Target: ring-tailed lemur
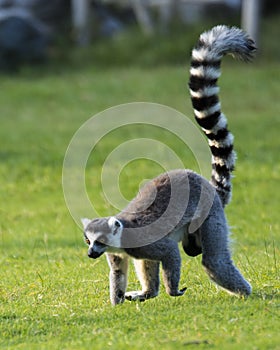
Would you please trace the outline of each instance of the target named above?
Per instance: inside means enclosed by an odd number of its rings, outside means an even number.
[[[124,210],[115,216],[91,220],[82,218],[86,243],[89,245],[88,256],[95,259],[106,252],[110,270],[110,298],[113,305],[121,303],[126,299],[133,300],[144,300],[157,296],[159,291],[159,270],[161,262],[163,273],[163,279],[166,291],[170,296],[179,296],[184,294],[185,289],[179,289],[181,261],[178,244],[181,240],[185,252],[192,257],[202,253],[202,263],[210,278],[220,286],[233,294],[248,296],[251,292],[251,286],[232,263],[228,242],[229,231],[224,212],[224,207],[230,201],[231,191],[231,173],[234,167],[235,155],[233,148],[233,136],[228,130],[226,117],[221,113],[218,92],[217,81],[220,75],[220,65],[222,57],[227,53],[246,61],[251,59],[255,50],[254,42],[240,29],[219,25],[201,35],[192,52],[189,87],[196,120],[208,138],[212,154],[212,178],[210,182],[190,170],[176,170],[160,175],[146,184]],[[127,282],[128,262],[129,256],[134,259],[137,274],[142,287],[142,291],[126,292]],[[194,231],[189,229],[194,221],[200,222]],[[162,236],[157,235],[162,231]]]

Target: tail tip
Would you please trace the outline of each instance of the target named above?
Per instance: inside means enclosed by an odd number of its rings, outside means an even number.
[[[207,47],[217,54],[222,56],[228,53],[244,61],[251,61],[256,53],[257,48],[254,40],[243,30],[237,27],[233,26],[232,27],[225,25],[217,25],[211,29],[202,33],[200,36],[197,46],[194,48],[199,49],[203,47]],[[209,51],[208,54],[212,55]]]

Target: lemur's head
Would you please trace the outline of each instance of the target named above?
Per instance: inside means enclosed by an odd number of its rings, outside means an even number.
[[[81,219],[84,229],[84,233],[85,241],[89,246],[88,253],[88,257],[95,259],[99,257],[106,251],[110,248],[121,248],[121,235],[123,230],[123,226],[121,222],[114,217],[110,217],[106,218],[95,219],[91,220],[86,218]]]

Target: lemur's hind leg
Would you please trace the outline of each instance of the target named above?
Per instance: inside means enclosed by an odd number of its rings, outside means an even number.
[[[224,216],[221,211],[209,215],[209,216],[203,224],[201,228],[202,258],[202,263],[210,278],[220,286],[229,292],[234,294],[248,296],[251,292],[251,286],[244,278],[238,269],[234,265],[232,261],[228,245],[228,227]]]
[[[127,284],[128,262],[128,257],[119,255],[111,254],[106,254],[108,263],[110,267],[110,272],[109,276],[110,280],[110,299],[112,304],[114,305],[118,304],[123,303],[125,299],[125,295]]]
[[[134,300],[132,301],[138,300],[143,301],[150,298],[156,297],[158,294],[160,281],[159,280],[159,262],[150,260],[141,260],[135,259],[134,262],[136,272],[139,280],[141,284],[142,290],[140,291],[133,291],[125,293],[125,298],[129,300]]]

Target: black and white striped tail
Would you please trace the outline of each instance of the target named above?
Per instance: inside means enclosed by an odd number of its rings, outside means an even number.
[[[217,85],[217,81],[221,74],[220,66],[222,57],[226,54],[230,54],[245,61],[249,61],[253,56],[255,49],[254,42],[247,35],[247,34],[238,28],[219,25],[201,35],[197,44],[194,48],[192,52],[189,87],[196,120],[206,135],[208,139],[212,154],[212,173],[211,182],[217,190],[224,206],[229,203],[231,196],[231,174],[234,169],[236,155],[233,149],[233,136],[229,131],[227,127],[227,120],[225,116],[221,111],[221,107],[218,96],[219,88]]]

